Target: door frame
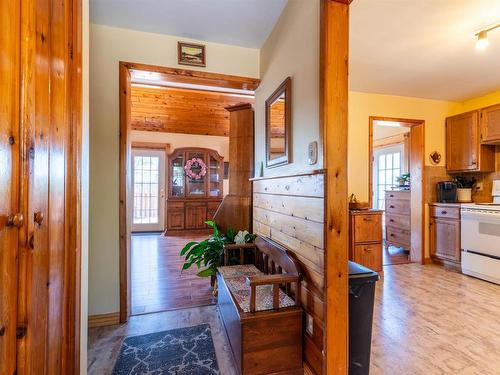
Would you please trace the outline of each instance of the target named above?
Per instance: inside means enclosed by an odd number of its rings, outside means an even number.
[[[369,116],[369,192],[369,198],[370,208],[373,204],[373,165],[374,161],[373,156],[374,152],[373,141],[373,133],[374,121],[388,121],[400,123],[402,127],[410,128],[409,149],[408,159],[410,162],[408,168],[411,175],[411,187],[412,185],[411,202],[412,211],[411,218],[411,245],[410,256],[418,252],[419,258],[417,262],[422,264],[426,264],[425,249],[425,214],[426,192],[424,181],[425,181],[425,120],[390,117],[374,116]],[[418,211],[414,212],[415,207]],[[413,173],[416,169],[417,173]],[[421,196],[420,200],[417,196]]]
[[[119,153],[119,261],[120,307],[120,323],[127,322],[130,312],[130,260],[131,226],[131,214],[129,209],[131,196],[131,151],[132,147],[131,136],[132,127],[131,122],[131,71],[138,70],[159,73],[165,80],[173,82],[235,89],[254,90],[260,85],[260,79],[215,73],[196,70],[183,69],[120,61],[119,66],[119,104],[120,110],[119,114],[120,128]]]
[[[164,216],[164,226],[166,229],[167,212],[167,208],[166,199],[168,195],[168,157],[170,153],[171,146],[169,143],[151,142],[131,142],[131,146],[132,150],[135,149],[163,151],[165,155],[164,163],[165,171],[164,179],[165,189],[165,194],[163,198],[164,200],[164,210],[163,208]]]

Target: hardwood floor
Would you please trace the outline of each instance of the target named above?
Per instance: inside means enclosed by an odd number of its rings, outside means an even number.
[[[432,375],[437,374],[498,375],[500,367],[500,286],[450,271],[435,265],[406,264],[384,267],[384,278],[377,283],[373,331],[371,366],[370,374]],[[226,335],[217,314],[216,306],[200,307],[131,317],[127,325],[95,328],[89,330],[89,351],[88,374],[93,375],[110,374],[117,358],[122,341],[126,336],[137,335],[204,323],[210,324],[220,369],[223,375],[235,373]]]
[[[208,235],[186,235],[166,237],[160,234],[133,234],[131,245],[131,311],[132,315],[142,314],[191,307],[207,305],[214,303],[209,279],[196,276],[196,267],[185,271],[181,275],[181,268],[184,260],[179,255],[183,246],[190,241],[198,241],[208,237]]]
[[[500,286],[476,279],[433,265],[408,264],[384,267],[384,280],[377,284],[373,331],[371,374],[467,374],[496,375],[500,373]]]
[[[409,252],[405,252],[405,249],[399,248],[393,246],[389,246],[383,245],[383,266],[390,265],[405,264],[410,263],[409,256]]]

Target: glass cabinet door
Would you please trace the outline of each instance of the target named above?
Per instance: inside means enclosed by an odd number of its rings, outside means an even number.
[[[192,174],[191,177],[187,171],[186,174],[186,196],[191,198],[204,197],[206,193],[205,180],[209,175],[207,170],[205,154],[203,153],[188,152],[186,163],[191,163],[191,170]],[[205,171],[205,175],[201,176],[203,168]]]
[[[171,193],[171,197],[184,197],[184,179],[185,175],[184,168],[184,158],[182,154],[172,160]]]
[[[210,197],[222,197],[222,189],[221,168],[222,168],[221,163],[217,159],[210,155],[209,160],[210,158],[209,167],[210,174],[209,193]]]

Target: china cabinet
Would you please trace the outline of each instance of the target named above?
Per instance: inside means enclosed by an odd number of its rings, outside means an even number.
[[[223,197],[223,157],[214,150],[202,148],[179,148],[169,155],[168,166],[167,229],[167,233],[182,231],[204,230],[208,228],[204,222],[212,219]]]

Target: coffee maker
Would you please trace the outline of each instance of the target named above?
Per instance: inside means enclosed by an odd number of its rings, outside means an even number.
[[[437,192],[437,201],[440,203],[453,203],[457,201],[457,184],[452,181],[441,181],[436,184]]]

